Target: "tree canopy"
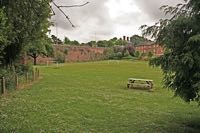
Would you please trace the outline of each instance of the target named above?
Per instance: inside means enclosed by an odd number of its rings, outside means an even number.
[[[28,55],[33,58],[34,62],[34,65],[38,64],[37,63],[37,57],[40,55],[49,56],[53,55],[53,49],[51,39],[47,36],[45,37],[37,38],[37,39],[29,43],[29,45],[27,47],[27,55]]]
[[[51,35],[51,38],[54,44],[63,44],[63,43],[57,36],[53,35]]]
[[[31,45],[36,45],[32,43],[32,42],[38,38],[38,37],[42,38],[45,37],[47,32],[50,25],[49,19],[51,15],[50,16],[51,10],[49,4],[50,0],[12,0],[6,1],[8,0],[2,0],[0,4],[0,10],[1,8],[0,15],[0,19],[5,20],[1,22],[1,28],[7,28],[2,30],[4,31],[2,32],[6,31],[4,37],[7,41],[1,42],[2,46],[6,46],[2,48],[1,56],[0,60],[3,66],[8,66],[12,65],[23,51],[27,45],[31,43],[33,44]],[[0,35],[1,37],[1,33],[0,31]],[[6,20],[6,25],[5,23]]]
[[[161,66],[164,74],[164,82],[166,87],[170,88],[174,91],[176,96],[179,96],[188,102],[192,100],[200,103],[200,44],[200,0],[190,0],[183,4],[178,4],[177,6],[173,7],[166,5],[160,8],[164,10],[165,14],[171,14],[172,17],[168,19],[162,19],[154,25],[149,27],[145,25],[141,27],[143,30],[143,34],[149,36],[153,37],[160,45],[164,47],[165,51],[164,55],[154,59],[150,61],[150,65]]]
[[[152,42],[146,38],[143,37],[138,35],[134,35],[130,37],[130,41],[135,45],[136,45],[146,42]]]

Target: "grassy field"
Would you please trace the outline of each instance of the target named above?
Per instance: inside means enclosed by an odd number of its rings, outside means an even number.
[[[178,98],[174,98],[172,92],[166,89],[163,89],[161,84],[162,74],[158,68],[150,68],[146,62],[134,62],[124,61],[119,63],[115,62],[108,63],[106,62],[81,63],[67,64],[65,66],[57,68],[55,67],[41,67],[42,75],[43,78],[33,86],[29,88],[12,92],[8,95],[0,98],[0,132],[17,132],[21,133],[38,132],[79,132],[92,132],[110,132],[118,133],[127,132],[145,132],[149,133],[162,132],[200,132],[200,109],[196,103],[187,104]],[[153,92],[139,90],[127,89],[126,84],[129,77],[153,79],[156,90]]]

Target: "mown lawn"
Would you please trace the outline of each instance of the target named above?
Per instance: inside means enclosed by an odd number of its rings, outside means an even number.
[[[158,68],[150,68],[146,62],[134,62],[124,61],[119,63],[115,62],[108,63],[105,60],[104,62],[82,63],[66,64],[65,66],[57,68],[56,67],[40,68],[43,78],[33,86],[27,89],[12,92],[8,95],[0,98],[0,132],[16,132],[20,133],[39,132],[79,132],[92,132],[110,132],[118,133],[127,132],[145,132],[149,133],[162,132],[200,132],[200,107],[198,107],[196,103],[187,104],[178,98],[174,98],[172,93],[168,89],[163,89],[161,84],[162,74]],[[156,90],[153,92],[139,90],[127,89],[126,84],[129,77],[153,79],[154,81]]]

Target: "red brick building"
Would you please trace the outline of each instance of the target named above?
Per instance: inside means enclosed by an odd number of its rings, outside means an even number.
[[[141,53],[146,53],[151,52],[156,56],[158,56],[163,55],[164,51],[163,47],[159,46],[158,44],[152,43],[142,43],[144,44],[140,44],[135,46],[135,50],[140,52]]]

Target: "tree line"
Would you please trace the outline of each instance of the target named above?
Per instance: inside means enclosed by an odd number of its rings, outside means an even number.
[[[137,35],[135,35],[131,36],[129,41],[125,40],[124,40],[121,38],[114,37],[114,38],[107,40],[91,41],[85,43],[81,43],[76,40],[71,40],[67,37],[65,37],[63,41],[54,35],[51,35],[51,37],[53,41],[54,44],[64,45],[81,46],[79,45],[83,46],[98,47],[106,47],[121,46],[129,44],[127,43],[134,45],[142,44],[143,43],[152,42],[152,41],[147,39],[147,38]]]

